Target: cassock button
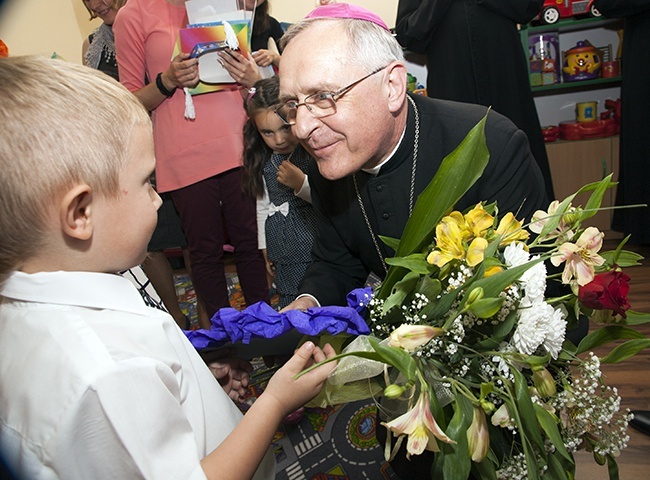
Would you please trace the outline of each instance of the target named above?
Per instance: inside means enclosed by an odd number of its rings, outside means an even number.
[[[383,185],[379,185],[376,187],[376,191],[378,192],[382,192],[383,190]]]
[[[389,216],[391,216],[387,213],[383,213],[382,218],[385,220],[389,219]]]

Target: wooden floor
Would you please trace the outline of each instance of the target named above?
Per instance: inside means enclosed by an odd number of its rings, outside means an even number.
[[[622,398],[622,407],[634,410],[650,410],[650,348],[619,365],[602,365],[602,370],[608,385],[617,387]],[[621,480],[650,478],[650,436],[641,433],[630,426],[628,430],[630,438],[627,449],[623,450],[618,460],[620,476]],[[643,266],[626,269],[625,272],[632,278],[629,298],[632,310],[650,312],[650,247],[625,247],[629,250],[637,251],[646,258],[643,262]],[[581,450],[576,456],[576,480],[605,480],[609,478],[606,466],[600,467],[595,463],[591,454]],[[598,348],[595,353],[601,357],[613,347]],[[650,337],[650,325],[644,325],[637,328]],[[608,241],[606,247],[614,248]]]

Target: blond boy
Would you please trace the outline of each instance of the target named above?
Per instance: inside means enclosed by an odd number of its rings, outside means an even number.
[[[0,332],[0,452],[15,476],[30,479],[97,479],[274,478],[274,462],[267,450],[279,421],[317,393],[332,367],[328,364],[295,381],[292,377],[310,363],[334,355],[328,346],[324,352],[308,342],[275,376],[244,418],[169,315],[145,306],[131,282],[113,273],[142,262],[161,201],[148,180],[155,167],[150,119],[134,95],[103,74],[89,68],[39,57],[0,58]]]

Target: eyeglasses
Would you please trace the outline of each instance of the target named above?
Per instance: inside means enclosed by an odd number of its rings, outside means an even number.
[[[307,96],[301,104],[295,100],[288,100],[276,108],[275,112],[286,125],[295,125],[298,108],[304,105],[313,116],[317,118],[323,118],[337,113],[336,103],[338,99],[357,85],[366,79],[386,68],[387,65],[373,71],[360,79],[339,90],[332,92],[318,92]]]

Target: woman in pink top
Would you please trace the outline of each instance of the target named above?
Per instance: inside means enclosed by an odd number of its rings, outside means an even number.
[[[156,159],[156,178],[159,192],[170,192],[181,219],[188,243],[195,287],[211,317],[219,308],[229,306],[223,261],[224,236],[226,231],[235,251],[237,271],[246,301],[249,305],[258,301],[268,301],[268,288],[263,257],[257,246],[255,198],[241,192],[241,179],[243,144],[242,129],[246,118],[239,86],[249,87],[261,77],[255,64],[234,51],[226,66],[237,83],[230,89],[194,96],[195,120],[184,118],[185,98],[183,87],[194,87],[198,81],[198,61],[185,53],[172,57],[180,29],[188,24],[184,0],[130,0],[119,12],[114,23],[115,42],[120,80],[152,113]]]

